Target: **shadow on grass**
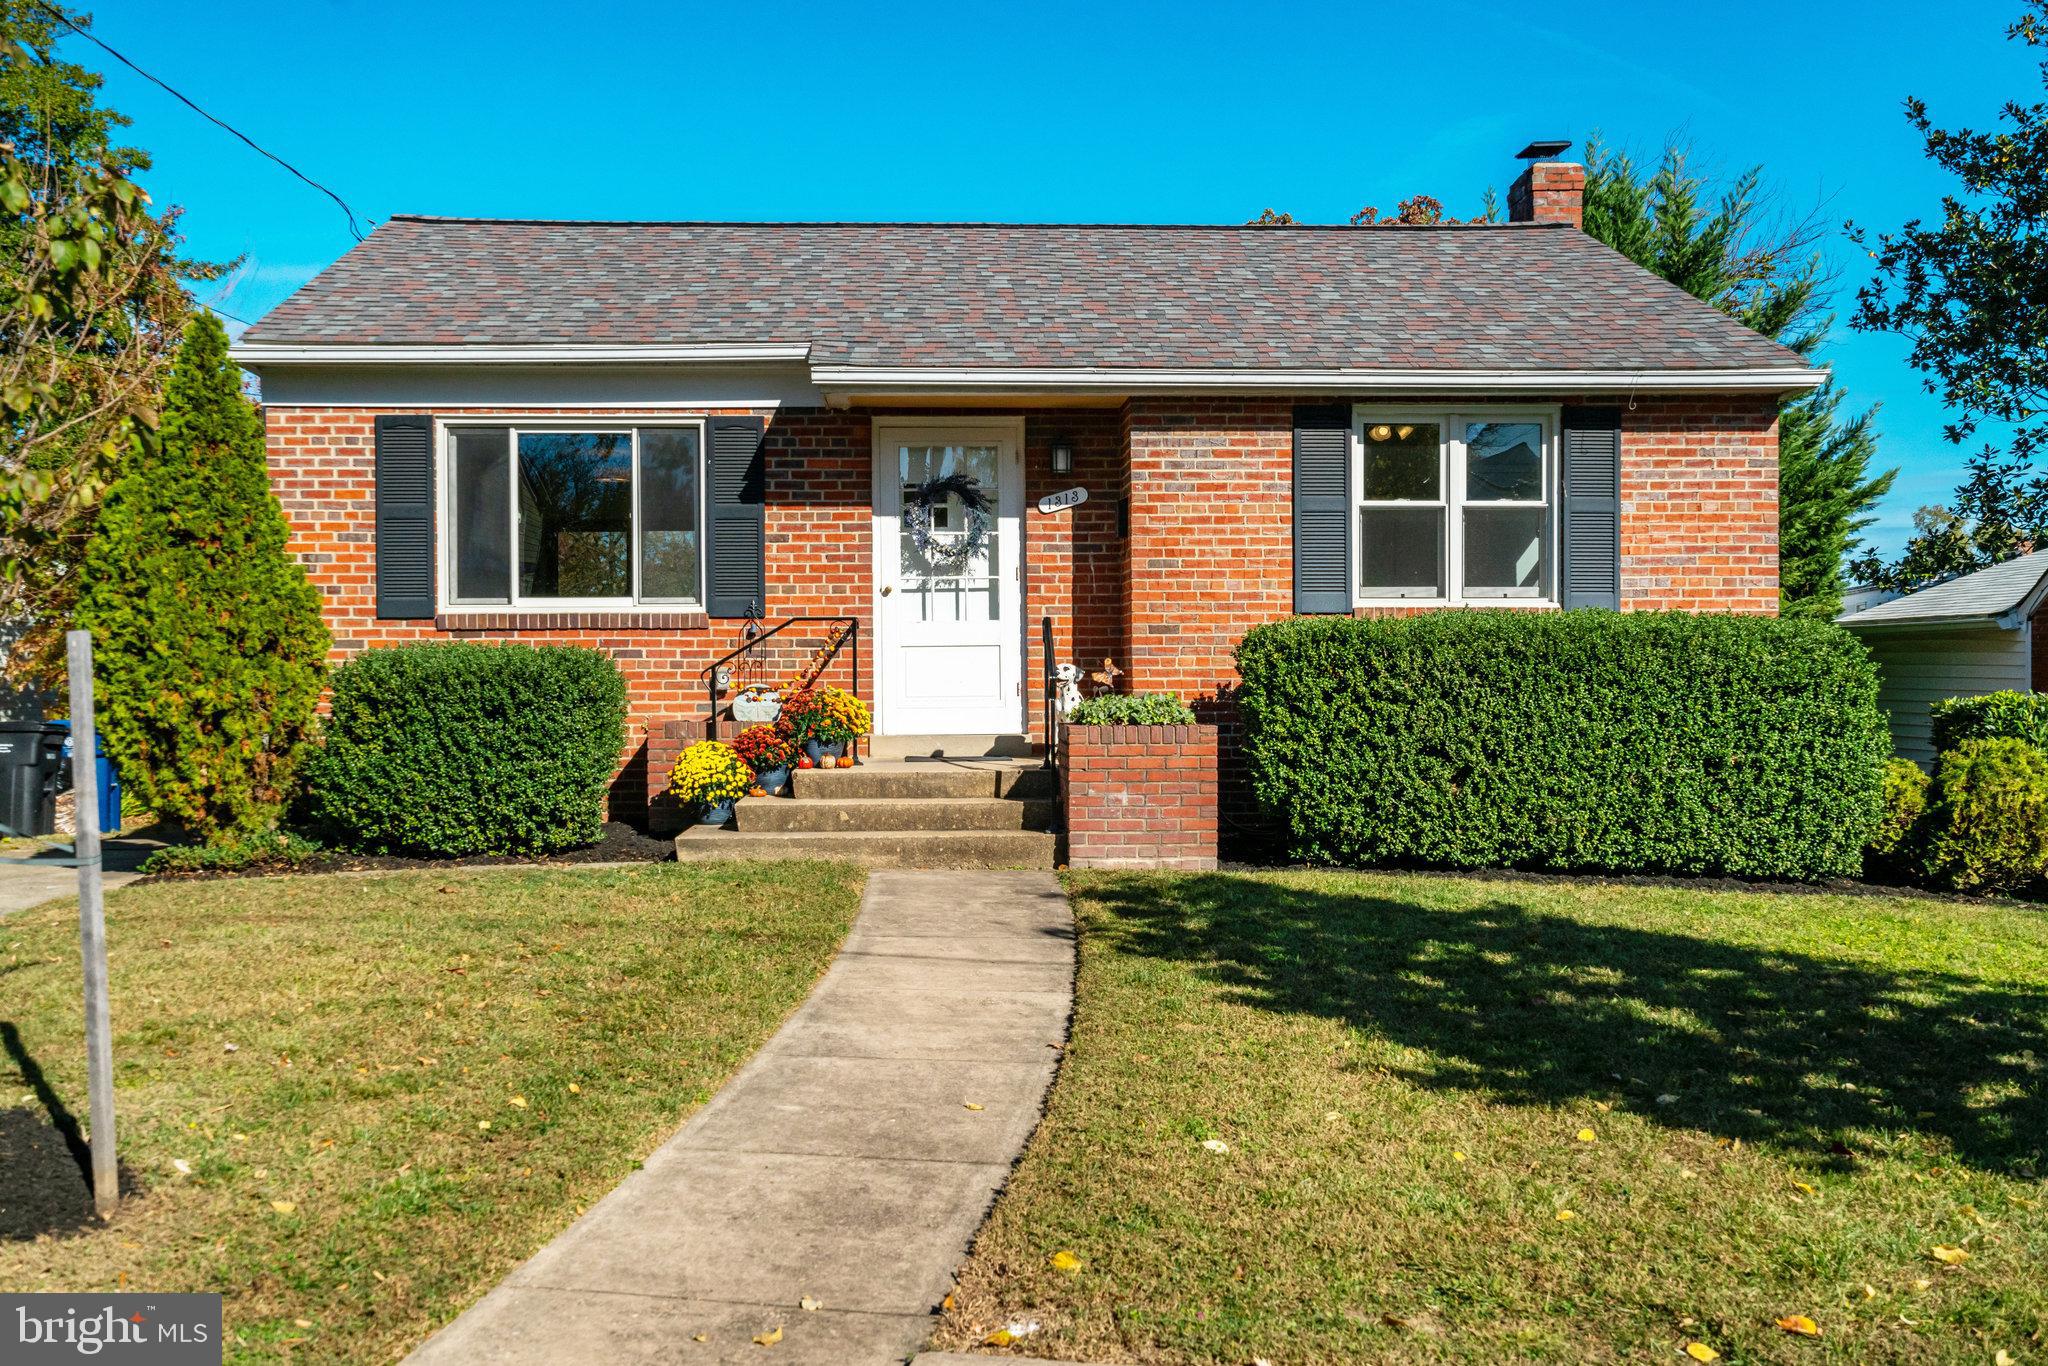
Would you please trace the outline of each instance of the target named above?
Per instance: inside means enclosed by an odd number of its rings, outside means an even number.
[[[1851,1148],[1905,1132],[1945,1140],[1958,1160],[1985,1171],[2033,1177],[2048,1139],[2048,986],[2017,989],[1935,971],[1890,972],[1675,933],[1586,924],[1501,899],[1461,911],[1223,875],[1172,879],[1118,878],[1091,886],[1086,895],[1117,915],[1105,937],[1117,952],[1194,963],[1244,1005],[1328,1017],[1429,1054],[1431,1063],[1400,1074],[1423,1087],[1476,1092],[1510,1103],[1546,1104],[1619,1094],[1651,1121],[1852,1162]]]
[[[49,1083],[12,1022],[0,1021],[0,1046],[42,1111],[10,1105],[0,1108],[0,1241],[18,1241],[100,1227],[92,1205],[90,1148],[78,1120]],[[118,1182],[124,1198],[138,1194],[139,1185],[125,1164],[118,1169]]]

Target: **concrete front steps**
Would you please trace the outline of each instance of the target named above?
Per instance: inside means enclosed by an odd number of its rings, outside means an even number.
[[[676,838],[677,859],[688,862],[742,859],[848,859],[868,866],[965,869],[1053,867],[1059,806],[1058,776],[1036,759],[984,752],[968,757],[938,756],[964,737],[885,737],[891,748],[935,757],[869,758],[853,769],[799,770],[792,775],[790,797],[742,799],[729,826],[694,826]],[[1007,737],[966,737],[978,743]]]

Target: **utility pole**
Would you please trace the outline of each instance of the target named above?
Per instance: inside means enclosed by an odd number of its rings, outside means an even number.
[[[92,647],[91,632],[71,629],[66,635],[70,698],[76,862],[78,870],[91,1133],[90,1144],[95,1209],[102,1220],[112,1217],[118,1198],[109,990],[104,914]]]

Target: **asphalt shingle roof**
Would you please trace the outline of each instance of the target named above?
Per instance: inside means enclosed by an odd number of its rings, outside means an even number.
[[[1844,613],[1835,619],[1849,629],[2003,617],[2023,605],[2048,573],[2048,551],[2039,551],[2009,560],[1879,604],[1859,612]]]
[[[1572,228],[1533,224],[1381,229],[845,223],[636,223],[450,219],[395,216],[248,331],[245,342],[276,344],[509,345],[810,343],[813,366],[1541,370],[1702,370],[1803,367],[1806,362]]]

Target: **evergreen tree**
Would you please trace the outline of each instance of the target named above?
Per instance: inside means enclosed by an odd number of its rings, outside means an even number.
[[[1710,208],[1708,181],[1688,167],[1682,149],[1668,148],[1655,172],[1643,173],[1629,157],[1594,142],[1588,149],[1584,230],[1642,266],[1759,332],[1807,356],[1818,350],[1827,330],[1820,270],[1810,232],[1797,227],[1766,241],[1755,169],[1738,176]],[[1832,616],[1840,609],[1844,564],[1873,520],[1871,510],[1892,484],[1897,470],[1870,474],[1876,453],[1875,408],[1841,418],[1842,394],[1830,383],[1780,407],[1780,608],[1788,615]]]
[[[191,320],[168,382],[159,441],[132,458],[108,493],[86,553],[76,619],[95,634],[106,742],[125,779],[154,811],[211,840],[259,831],[275,823],[290,797],[323,686],[328,639],[317,592],[286,550],[288,526],[269,487],[261,419],[240,388],[240,372],[227,356],[228,339],[217,318],[202,313]]]
[[[218,278],[226,267],[182,257],[177,209],[157,211],[132,180],[151,166],[146,153],[119,140],[130,120],[99,103],[102,77],[56,52],[61,37],[90,23],[40,0],[0,0],[0,343],[0,616],[28,631],[6,656],[7,673],[17,682],[53,684],[62,676],[62,630],[75,602],[75,576],[102,495],[124,451],[152,439],[157,407],[192,303],[184,283]]]

